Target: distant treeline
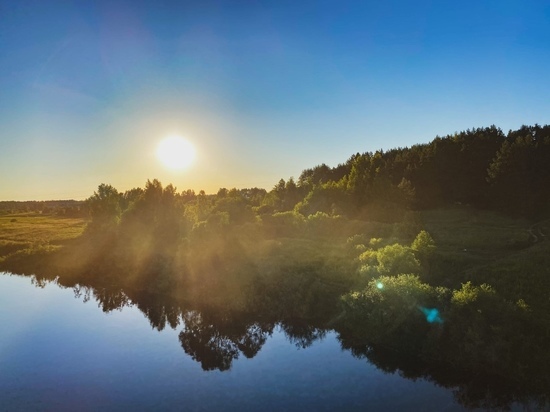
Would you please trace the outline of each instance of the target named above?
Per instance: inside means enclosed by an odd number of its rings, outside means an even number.
[[[281,179],[269,192],[263,189],[220,189],[216,195],[206,195],[203,190],[197,194],[192,190],[178,191],[171,185],[163,188],[159,181],[148,182],[145,189],[137,188],[121,193],[109,185],[101,185],[98,191],[87,201],[92,217],[100,225],[117,222],[126,213],[128,217],[142,207],[148,208],[150,213],[161,205],[180,211],[185,217],[187,228],[201,223],[205,226],[254,222],[259,215],[266,224],[283,222],[298,225],[302,219],[318,214],[325,216],[341,216],[351,219],[388,222],[399,220],[406,210],[420,210],[459,204],[500,211],[511,215],[537,219],[548,216],[550,209],[550,126],[523,126],[505,135],[497,126],[469,130],[444,137],[436,137],[431,143],[402,148],[353,155],[344,163],[332,168],[324,164],[303,171],[296,182],[292,177],[287,180]],[[170,211],[161,218],[168,219]]]
[[[85,201],[67,200],[50,200],[46,201],[0,201],[0,214],[26,213],[30,212],[46,214],[54,214],[59,216],[76,217],[81,217],[88,216],[89,213]]]

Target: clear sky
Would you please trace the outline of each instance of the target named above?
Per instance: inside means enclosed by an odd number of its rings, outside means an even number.
[[[297,177],[303,169],[323,163],[333,166],[346,161],[353,153],[408,146],[472,127],[496,125],[507,131],[525,124],[550,124],[550,7],[547,1],[424,0],[410,1],[296,1],[100,1],[0,0],[0,200],[82,199],[90,196],[100,183],[109,183],[121,190],[144,185],[147,179],[158,178],[166,185],[171,182],[179,188],[216,192],[219,187],[272,187],[280,178]],[[184,135],[196,148],[197,155],[192,168],[176,171],[165,168],[154,154],[160,140],[170,134]]]

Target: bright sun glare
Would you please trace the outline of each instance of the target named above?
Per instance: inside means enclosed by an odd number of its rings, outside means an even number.
[[[195,149],[190,142],[179,136],[168,136],[160,142],[157,148],[157,157],[166,167],[179,170],[188,168],[192,163],[196,154]]]

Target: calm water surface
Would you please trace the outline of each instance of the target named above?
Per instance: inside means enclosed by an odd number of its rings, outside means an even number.
[[[463,410],[453,399],[452,392],[423,380],[411,381],[394,374],[386,374],[364,360],[354,358],[349,351],[343,351],[333,331],[306,349],[299,348],[289,340],[278,326],[255,357],[249,359],[241,355],[227,371],[203,371],[200,365],[184,352],[178,338],[182,325],[175,330],[168,327],[160,332],[152,328],[143,313],[135,305],[104,314],[93,299],[84,303],[72,290],[49,284],[42,288],[33,284],[30,278],[0,274],[0,410],[12,411],[23,410],[288,410],[365,410],[458,411]]]

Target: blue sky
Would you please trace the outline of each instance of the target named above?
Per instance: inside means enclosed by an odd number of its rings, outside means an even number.
[[[121,190],[143,185],[148,178],[174,183],[180,190],[189,188],[214,192],[220,187],[271,187],[281,178],[298,177],[302,169],[324,163],[334,166],[347,160],[353,153],[408,146],[472,127],[497,125],[505,131],[526,124],[550,124],[550,6],[541,1],[314,1],[153,2],[0,0],[0,200],[86,198],[101,183],[109,183]],[[165,135],[175,133],[185,136],[198,148],[194,167],[183,171],[169,171],[154,156],[156,145]]]

